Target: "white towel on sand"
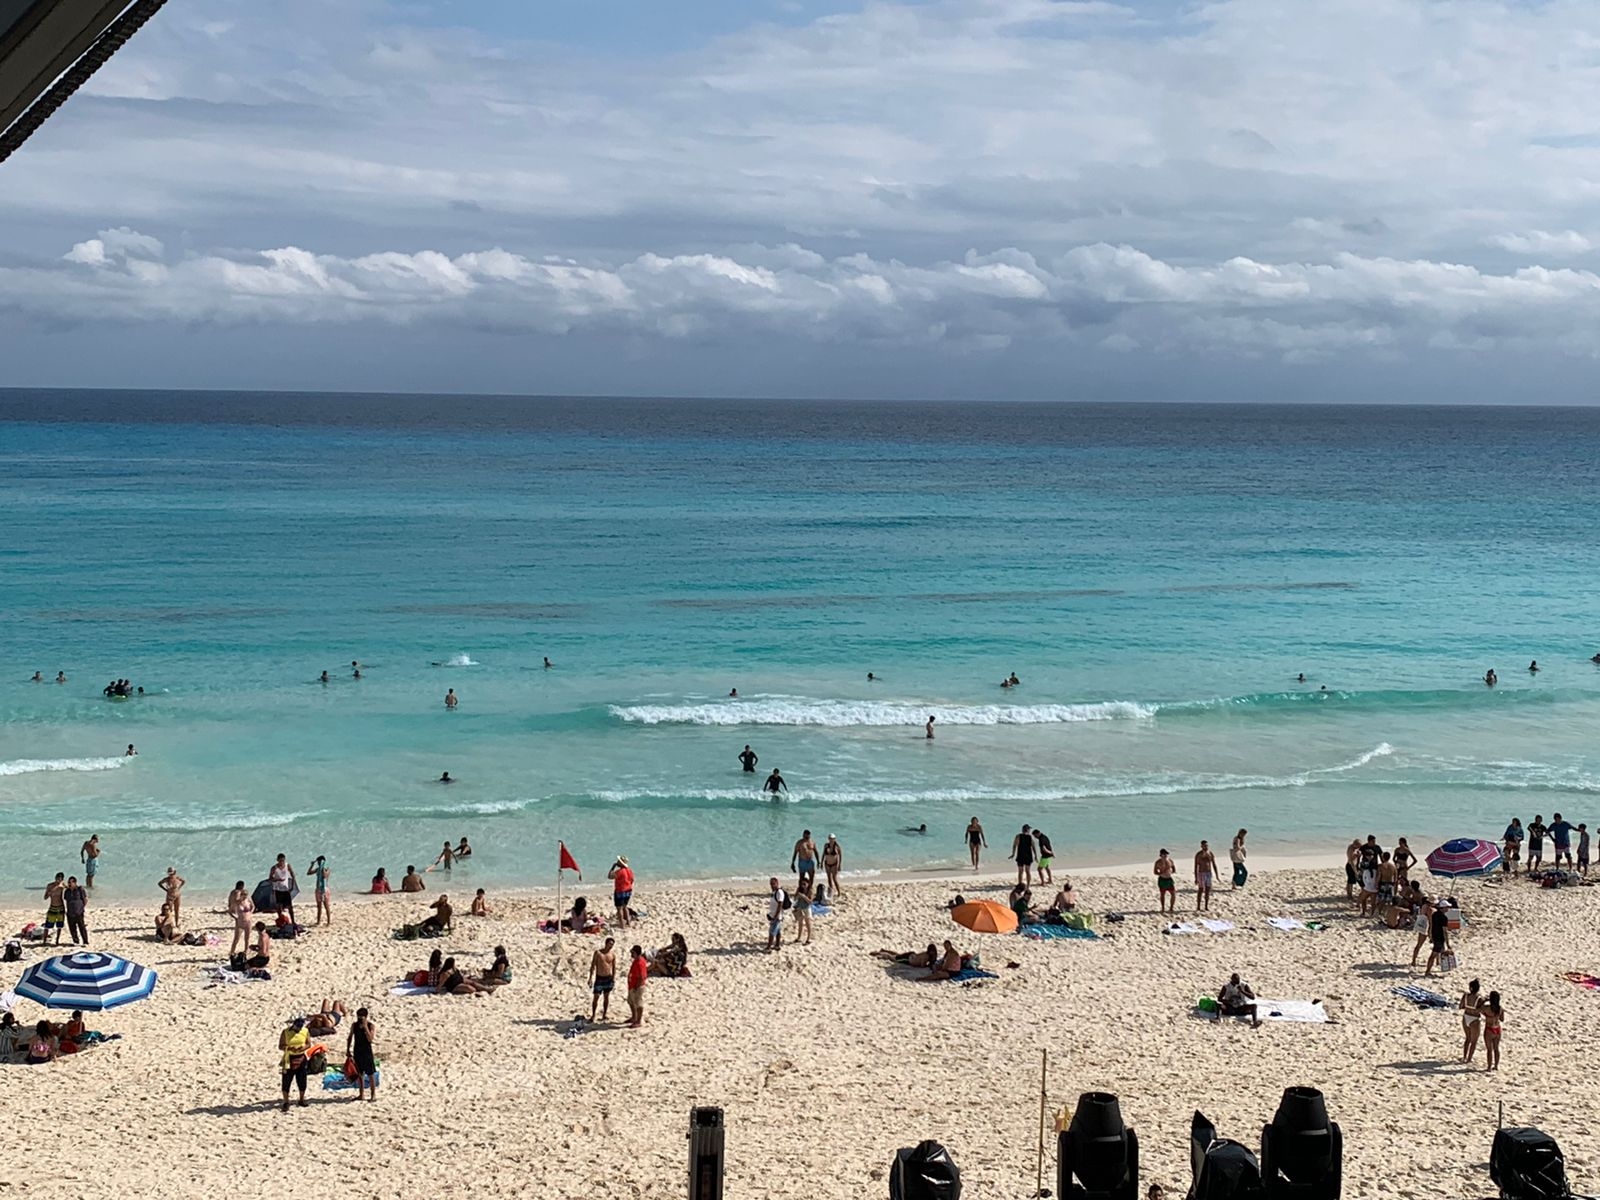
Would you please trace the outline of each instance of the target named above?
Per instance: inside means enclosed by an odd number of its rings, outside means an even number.
[[[1169,924],[1162,932],[1175,935],[1182,934],[1197,934],[1203,932],[1198,925],[1183,922]]]
[[[398,997],[404,997],[433,994],[435,989],[422,985],[418,985],[410,981],[406,981],[391,988],[390,995]]]
[[[1263,1021],[1278,1021],[1296,1023],[1327,1023],[1330,1017],[1319,1001],[1262,999],[1255,1000],[1259,1018]]]
[[[1202,919],[1200,923],[1204,930],[1211,933],[1222,933],[1233,930],[1235,926],[1232,922],[1208,919]]]
[[[1304,930],[1308,927],[1300,920],[1288,917],[1270,917],[1266,919],[1268,925],[1281,931],[1289,931]]]

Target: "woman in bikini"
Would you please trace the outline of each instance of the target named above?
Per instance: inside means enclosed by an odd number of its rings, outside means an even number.
[[[1474,1057],[1478,1042],[1484,1014],[1484,1001],[1480,993],[1480,980],[1472,979],[1460,1001],[1464,1034],[1464,1047],[1461,1061],[1468,1064]]]
[[[829,895],[836,897],[842,893],[838,880],[839,873],[842,865],[842,849],[835,836],[830,834],[821,850],[821,862],[825,873]]]
[[[1492,991],[1482,1009],[1484,1020],[1483,1038],[1486,1054],[1486,1070],[1497,1070],[1500,1064],[1500,1045],[1504,1016],[1499,992]]]

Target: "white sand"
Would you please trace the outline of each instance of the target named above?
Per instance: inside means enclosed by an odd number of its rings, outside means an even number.
[[[1051,1107],[1092,1088],[1115,1091],[1142,1140],[1145,1178],[1181,1195],[1188,1184],[1188,1119],[1198,1106],[1228,1135],[1255,1145],[1285,1085],[1317,1085],[1345,1130],[1345,1195],[1451,1198],[1492,1194],[1485,1169],[1498,1100],[1512,1122],[1542,1125],[1562,1143],[1578,1191],[1600,1189],[1600,1104],[1587,1082],[1600,1022],[1600,996],[1558,978],[1563,970],[1600,971],[1594,935],[1600,891],[1457,883],[1470,925],[1460,971],[1437,989],[1455,1000],[1471,975],[1503,993],[1507,1013],[1502,1071],[1460,1068],[1460,1022],[1454,1011],[1421,1012],[1387,992],[1410,978],[1411,935],[1357,920],[1343,902],[1343,872],[1296,870],[1255,873],[1246,893],[1219,893],[1212,913],[1239,926],[1227,935],[1163,936],[1147,874],[1084,878],[1085,906],[1129,913],[1107,941],[1043,943],[957,931],[938,906],[954,889],[939,881],[852,886],[835,916],[815,920],[815,944],[764,956],[764,896],[752,890],[684,889],[656,895],[642,879],[638,900],[650,913],[636,940],[657,947],[676,929],[690,940],[692,981],[651,981],[645,1029],[604,1028],[567,1041],[551,1025],[589,1007],[583,976],[594,939],[567,937],[570,966],[557,970],[555,939],[532,928],[553,902],[548,895],[491,896],[493,918],[464,918],[443,942],[393,942],[389,928],[422,915],[422,899],[336,897],[336,926],[280,946],[272,983],[208,988],[196,975],[219,951],[153,943],[147,913],[90,909],[94,945],[150,964],[162,973],[154,998],[88,1020],[124,1040],[53,1066],[1,1066],[0,1156],[11,1195],[76,1197],[103,1193],[404,1195],[512,1194],[545,1197],[681,1197],[685,1193],[687,1111],[696,1103],[726,1108],[729,1197],[886,1197],[885,1170],[896,1148],[933,1136],[951,1147],[975,1200],[1032,1193],[1041,1047],[1052,1052]],[[385,1083],[377,1105],[312,1085],[310,1109],[277,1112],[277,1036],[287,1015],[316,1007],[324,995],[374,1007]],[[497,940],[509,946],[517,980],[492,998],[390,997],[388,987],[437,945],[478,969]],[[1214,990],[1235,969],[1263,995],[1326,1001],[1336,1024],[1213,1024],[1190,1015],[1196,995]],[[868,952],[878,947],[912,948],[953,935],[1002,977],[977,988],[892,977]],[[230,934],[217,897],[186,893],[186,926]],[[1327,933],[1276,933],[1262,923],[1273,914],[1331,920]],[[24,964],[3,965],[0,990],[13,986]],[[12,911],[0,918],[12,930],[40,914]],[[22,1001],[17,1016],[30,1025],[42,1010]],[[1005,899],[997,876],[982,894]]]

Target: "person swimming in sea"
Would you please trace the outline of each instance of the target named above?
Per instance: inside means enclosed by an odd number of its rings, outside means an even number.
[[[1304,673],[1300,673],[1297,677],[1297,682],[1302,684],[1307,682],[1306,677]]]
[[[129,743],[123,757],[130,757],[137,756],[138,753],[134,744]]]
[[[543,656],[543,668],[548,670],[554,666],[548,656]]]
[[[934,728],[935,717],[930,714],[927,719],[925,726],[925,740],[934,740]]]
[[[867,682],[876,682],[877,678],[873,672],[869,671],[867,674]],[[35,678],[37,679],[37,674]]]
[[[1539,673],[1540,668],[1536,660],[1530,662],[1528,669],[1529,674]]]
[[[454,710],[458,704],[458,698],[453,688],[449,688],[444,699],[444,704],[447,710]]]
[[[67,682],[67,677],[63,671],[58,671],[58,675],[56,676],[55,681],[58,684],[63,684]]]
[[[900,832],[907,835],[926,835],[928,826],[924,823],[914,827],[903,827]]]
[[[36,683],[43,682],[42,672],[36,670],[31,677],[31,681]]]
[[[786,781],[782,778],[779,769],[775,768],[763,783],[763,791],[770,794],[776,798],[780,791],[788,792]]]
[[[1498,680],[1497,675],[1494,669],[1490,668],[1485,674],[1482,681],[1489,687],[1493,687],[1497,685]]]
[[[728,698],[737,698],[738,696],[737,687],[731,688],[728,694]]]
[[[327,684],[331,682],[330,676],[328,670],[323,670],[320,674],[318,682],[323,684]]]
[[[359,667],[353,668],[352,677],[354,679],[360,679],[364,677]]]
[[[455,781],[447,770],[441,773],[441,775],[437,782],[444,784],[449,784],[455,782]]]
[[[455,851],[455,856],[458,861],[472,856],[473,851],[468,842],[468,838],[463,834]]]

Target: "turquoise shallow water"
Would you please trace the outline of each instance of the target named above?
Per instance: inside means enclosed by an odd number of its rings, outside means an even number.
[[[1350,837],[1496,832],[1511,814],[1585,818],[1600,783],[1592,736],[1600,711],[1593,516],[1600,478],[1600,414],[1587,410],[1124,406],[860,405],[0,392],[0,602],[0,789],[1,901],[70,866],[89,831],[105,842],[102,887],[146,892],[169,861],[200,887],[259,878],[275,853],[330,855],[342,887],[357,887],[380,863],[395,873],[465,833],[480,849],[456,886],[550,882],[558,837],[595,871],[625,852],[644,879],[751,874],[783,861],[801,828],[840,835],[853,868],[959,865],[966,817],[980,815],[998,848],[1023,820],[1045,827],[1067,859],[1126,860],[1249,826],[1258,852]],[[746,742],[791,782],[786,804],[764,802],[734,757]],[[145,686],[144,700],[109,703],[99,691],[115,675]],[[1504,680],[1492,693],[1478,679],[1492,665]]]

